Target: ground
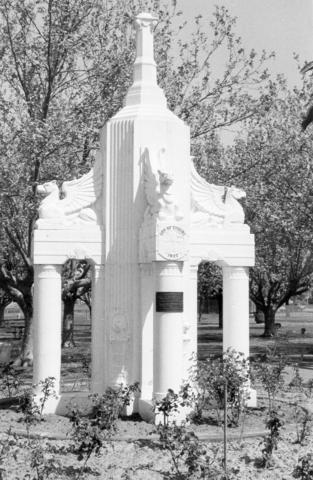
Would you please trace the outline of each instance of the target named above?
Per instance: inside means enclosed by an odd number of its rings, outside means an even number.
[[[168,479],[180,478],[173,473],[170,453],[162,448],[154,426],[136,419],[118,421],[118,430],[99,456],[92,455],[87,464],[85,473],[81,471],[83,463],[69,448],[73,442],[70,435],[71,427],[69,419],[52,415],[30,428],[29,437],[26,432],[25,423],[21,422],[22,414],[13,408],[0,410],[0,430],[2,450],[0,454],[0,466],[3,479],[90,479]],[[302,445],[296,444],[297,433],[301,428],[301,421],[296,423],[297,406],[291,405],[299,396],[288,388],[280,393],[281,417],[284,423],[281,439],[278,443],[278,448],[274,453],[272,465],[268,469],[261,468],[259,463],[264,445],[266,402],[265,392],[257,385],[259,397],[258,409],[248,412],[244,419],[243,426],[228,430],[227,466],[232,478],[244,479],[292,479],[294,470],[299,458],[313,450],[313,434],[308,435]],[[283,311],[276,320],[281,323],[278,345],[281,350],[290,354],[291,362],[299,364],[301,373],[306,381],[310,379],[313,366],[313,309],[293,313],[288,319]],[[88,389],[88,361],[81,361],[89,358],[90,334],[87,317],[80,315],[76,327],[76,347],[63,351],[62,364],[63,390]],[[220,478],[214,468],[221,468],[223,456],[223,431],[221,427],[212,425],[190,425],[188,428],[194,431],[214,461],[212,465],[212,478],[216,479]],[[199,334],[199,353],[201,357],[221,352],[222,333],[217,327],[217,317],[211,316],[203,318],[198,330]],[[263,354],[266,347],[274,344],[275,340],[261,340],[262,325],[256,325],[251,317],[250,328],[251,350],[252,356]],[[26,383],[31,383],[31,370],[22,373]],[[287,371],[286,386],[292,376],[292,364]],[[10,340],[16,345],[18,340]]]

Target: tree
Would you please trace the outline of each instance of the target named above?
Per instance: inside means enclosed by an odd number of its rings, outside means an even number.
[[[298,295],[308,290],[313,278],[313,253],[311,248],[313,237],[313,177],[312,164],[313,141],[311,133],[302,134],[300,129],[299,110],[307,101],[311,87],[307,81],[302,88],[289,91],[280,77],[272,86],[272,107],[262,118],[247,121],[244,133],[238,138],[234,147],[229,149],[227,156],[227,170],[224,165],[220,168],[219,177],[223,177],[228,184],[235,182],[247,191],[246,220],[255,235],[256,251],[256,263],[250,274],[250,295],[257,308],[264,313],[265,321],[264,337],[275,335],[275,312],[293,296]]]
[[[62,0],[32,1],[1,0],[0,5],[2,43],[0,57],[2,76],[2,86],[0,94],[1,136],[0,158],[1,180],[1,242],[4,252],[0,272],[0,285],[18,304],[24,313],[25,325],[21,362],[26,362],[32,357],[31,338],[33,266],[31,261],[32,237],[37,205],[36,184],[53,178],[65,180],[83,172],[90,167],[99,127],[120,104],[121,95],[125,90],[130,75],[119,75],[114,83],[111,78],[121,69],[129,64],[132,51],[132,40],[126,31],[131,19],[121,14],[122,3],[118,10],[111,6],[103,8],[102,2]],[[124,32],[123,39],[117,37],[115,32]]]
[[[12,302],[11,297],[2,289],[0,289],[0,327],[3,323],[4,319],[4,315],[6,307]]]
[[[33,230],[38,203],[36,192],[37,183],[54,179],[62,181],[84,173],[93,162],[93,152],[98,144],[98,129],[120,108],[131,79],[134,54],[134,28],[129,28],[136,13],[147,9],[153,11],[159,18],[155,36],[159,83],[165,88],[170,108],[191,125],[195,152],[203,153],[205,144],[218,145],[216,129],[259,114],[264,92],[257,99],[242,90],[246,83],[261,85],[268,75],[262,68],[267,56],[258,57],[254,51],[247,55],[233,32],[234,22],[225,8],[217,8],[211,22],[212,35],[207,35],[199,17],[195,20],[195,30],[190,42],[185,44],[179,35],[184,27],[175,32],[171,21],[179,15],[175,7],[169,7],[156,0],[147,1],[133,0],[0,0],[1,32],[0,64],[2,75],[0,91],[0,187],[1,195],[0,224],[0,238],[3,254],[0,271],[0,287],[16,301],[24,313],[25,323],[23,343],[19,363],[28,363],[32,358],[31,339],[33,266],[31,258]],[[222,78],[212,79],[211,63],[216,51],[225,46],[228,56]]]
[[[217,299],[219,307],[219,323],[220,329],[222,326],[221,305],[220,305],[222,297],[222,285],[223,281],[222,279],[221,268],[213,263],[209,262],[203,262],[199,265],[198,272],[198,317],[200,322],[203,307],[208,297],[214,297]]]
[[[91,315],[90,295],[91,289],[90,262],[83,260],[69,259],[63,266],[62,279],[62,298],[64,306],[63,314],[62,347],[75,346],[74,337],[74,309],[76,301],[80,300],[87,304]]]

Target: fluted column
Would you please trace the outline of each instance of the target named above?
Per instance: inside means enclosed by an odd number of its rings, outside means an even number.
[[[108,367],[107,362],[107,350],[105,347],[105,329],[106,327],[104,321],[104,304],[103,300],[105,288],[104,285],[104,265],[95,265],[93,270],[92,287],[92,392],[96,392],[100,393],[104,391],[105,379],[106,375],[105,374]]]
[[[55,377],[55,393],[60,393],[61,352],[61,317],[62,313],[61,304],[61,265],[34,265],[34,349],[33,372],[33,382],[35,385],[48,377]]]
[[[155,398],[163,398],[166,394],[169,388],[177,392],[182,384],[183,366],[183,275],[183,262],[160,262],[154,262],[155,290],[156,294],[155,307],[154,336],[154,368],[153,389]]]

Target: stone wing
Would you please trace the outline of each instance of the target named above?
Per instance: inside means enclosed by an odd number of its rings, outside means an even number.
[[[78,212],[83,209],[89,207],[96,202],[96,201],[100,196],[102,192],[102,172],[99,154],[97,154],[95,164],[91,170],[80,178],[64,182],[62,185],[61,190],[65,197],[60,202],[64,210],[65,214],[70,214]]]
[[[198,211],[208,213],[214,215],[223,216],[225,213],[225,206],[224,201],[225,191],[225,187],[212,184],[209,183],[200,176],[197,172],[194,166],[193,161],[191,161],[191,205],[193,211]]]

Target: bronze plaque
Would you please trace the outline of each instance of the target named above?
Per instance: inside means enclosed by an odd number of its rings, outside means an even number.
[[[183,292],[156,292],[156,312],[183,312]]]

